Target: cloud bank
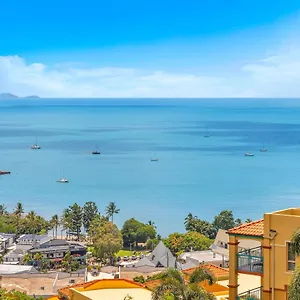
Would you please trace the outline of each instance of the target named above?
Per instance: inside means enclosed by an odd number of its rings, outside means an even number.
[[[141,70],[137,69],[105,67],[99,68],[86,68],[66,63],[61,65],[50,66],[40,63],[27,63],[25,59],[18,56],[0,56],[0,92],[10,92],[21,96],[35,94],[44,97],[136,97],[300,97],[300,52],[288,50],[243,66],[229,75],[218,75],[210,76],[182,73],[172,73],[161,70]]]

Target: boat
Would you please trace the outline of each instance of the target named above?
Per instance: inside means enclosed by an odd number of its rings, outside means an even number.
[[[94,148],[97,150],[92,151],[93,156],[94,155],[98,155],[101,154],[97,146]]]
[[[264,145],[263,143],[263,146],[260,150],[260,152],[267,152],[268,150]]]
[[[245,156],[254,156],[254,154],[249,152],[247,152],[246,151]]]
[[[64,183],[68,183],[69,182],[68,179],[64,178],[62,178],[58,180],[55,182]]]
[[[37,137],[36,139],[36,143],[30,147],[32,148],[30,149],[37,150],[42,148],[38,145],[37,141]]]
[[[157,162],[158,160],[158,158],[152,158],[151,161],[153,162]]]
[[[12,173],[9,171],[4,171],[0,170],[0,175],[7,175]]]
[[[210,135],[207,128],[206,127],[206,132],[204,136],[205,138],[209,138],[210,136]]]

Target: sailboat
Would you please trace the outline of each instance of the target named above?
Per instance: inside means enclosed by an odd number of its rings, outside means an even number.
[[[260,152],[267,152],[268,150],[265,146],[264,142],[263,145],[263,146],[260,150]]]
[[[206,128],[206,132],[204,136],[205,138],[209,138],[210,136],[207,126]]]
[[[36,143],[31,146],[31,149],[36,150],[40,149],[42,148],[38,145],[37,141],[37,137],[36,139]]]
[[[247,152],[246,151],[245,156],[252,156],[250,157],[254,156],[254,154],[250,152]]]
[[[98,151],[98,147],[94,148],[97,150],[92,151],[93,156],[94,155],[98,155],[101,154],[99,150]]]

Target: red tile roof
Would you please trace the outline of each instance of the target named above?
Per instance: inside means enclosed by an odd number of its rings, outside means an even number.
[[[236,235],[255,236],[263,237],[264,233],[264,220],[262,219],[260,220],[244,224],[234,228],[230,229],[227,233],[229,234]]]
[[[199,267],[201,268],[201,267],[206,269],[211,272],[212,275],[218,280],[229,277],[229,270],[212,264],[205,264]],[[194,267],[196,268],[192,268],[182,271],[187,275],[191,275],[198,267]]]

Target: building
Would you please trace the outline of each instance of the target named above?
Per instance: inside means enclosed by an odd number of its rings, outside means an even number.
[[[226,230],[220,229],[219,229],[213,244],[211,245],[210,249],[215,253],[220,255],[224,255],[225,257],[229,258],[229,237]],[[241,240],[238,246],[238,250],[240,251],[258,247],[260,246],[260,243],[254,240],[250,240],[246,239],[247,240]]]
[[[48,300],[109,300],[113,299],[114,300],[135,299],[151,300],[151,291],[140,284],[129,280],[123,279],[105,279],[101,280],[96,280],[82,284],[78,284],[63,288],[58,291],[58,295],[48,298]]]
[[[176,259],[168,248],[164,245],[162,241],[159,242],[159,243],[151,253],[137,262],[133,264],[133,267],[152,267],[171,268],[178,268],[178,264],[176,261]]]
[[[185,261],[187,265],[191,265],[192,263],[195,267],[201,264],[213,264],[222,267],[228,267],[229,263],[229,260],[227,256],[213,252],[212,250],[205,250],[203,251],[196,251],[186,252],[180,255],[179,258],[180,260]],[[185,264],[182,264],[182,268],[185,268]]]
[[[239,226],[228,231],[229,237],[229,248],[230,274],[228,288],[229,286],[229,300],[244,299],[258,299],[269,300],[273,299],[280,300],[286,300],[288,287],[290,283],[292,273],[296,265],[296,257],[290,250],[290,242],[293,232],[300,227],[300,208],[291,208],[271,213],[265,213],[263,219]],[[260,286],[247,292],[240,293],[239,286],[239,274],[244,274],[260,276]],[[253,240],[259,243],[258,247],[247,250],[239,251],[239,243],[243,240]]]
[[[17,243],[20,245],[27,245],[34,246],[38,243],[42,243],[41,242],[51,239],[46,235],[42,235],[28,234],[23,234],[18,238]]]
[[[53,261],[58,261],[62,260],[67,252],[70,252],[72,256],[78,257],[78,259],[82,259],[83,261],[85,254],[86,256],[87,249],[86,247],[78,243],[74,242],[69,242],[65,240],[56,239],[52,239],[48,240],[49,239],[41,241],[35,247],[28,250],[28,253],[33,255],[37,253],[41,253],[44,257]]]
[[[34,274],[39,272],[32,266],[14,265],[10,265],[0,264],[0,274],[1,276],[6,275],[26,274]]]
[[[14,245],[16,236],[17,235],[13,234],[0,233],[0,253],[1,255],[5,254],[8,249]]]

